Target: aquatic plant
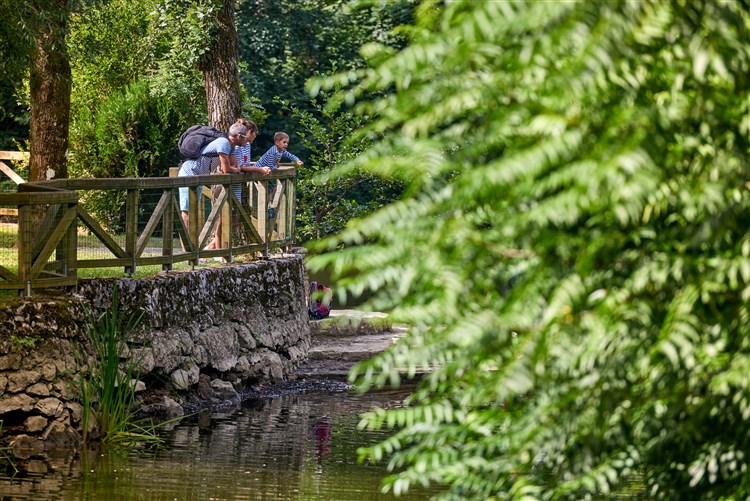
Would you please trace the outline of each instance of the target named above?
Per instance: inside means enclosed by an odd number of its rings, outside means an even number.
[[[13,475],[17,474],[18,470],[13,459],[11,449],[8,447],[0,447],[0,465],[11,468],[13,471]],[[2,436],[3,426],[4,422],[0,419],[0,436]]]
[[[143,314],[125,317],[119,309],[118,288],[114,286],[111,306],[96,317],[84,306],[88,319],[87,331],[88,351],[82,346],[77,358],[81,371],[81,378],[79,382],[79,396],[83,409],[82,423],[84,443],[88,442],[91,419],[94,418],[98,424],[100,438],[103,443],[130,444],[147,442],[152,443],[160,440],[154,433],[155,425],[149,421],[136,420],[138,409],[135,396],[135,386],[142,361],[140,357],[126,359],[125,355],[130,353],[127,343],[128,337],[139,324]]]

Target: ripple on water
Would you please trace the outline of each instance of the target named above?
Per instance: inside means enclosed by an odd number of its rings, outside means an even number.
[[[361,501],[392,498],[379,492],[379,482],[386,473],[383,466],[357,463],[356,449],[385,437],[384,433],[365,432],[357,429],[358,415],[375,405],[389,407],[400,405],[405,392],[383,392],[361,395],[350,393],[342,386],[314,391],[285,391],[279,396],[270,396],[246,401],[235,409],[192,416],[165,434],[167,446],[156,451],[126,451],[107,448],[87,453],[19,462],[19,474],[13,479],[6,472],[0,475],[0,494],[3,500],[158,500],[305,500],[346,500]],[[420,492],[400,499],[427,499],[429,494]]]

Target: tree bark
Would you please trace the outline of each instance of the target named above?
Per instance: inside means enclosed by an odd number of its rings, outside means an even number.
[[[71,71],[65,39],[68,14],[68,0],[47,0],[41,10],[46,11],[45,7],[50,9],[46,12],[35,41],[30,69],[30,165],[29,180],[34,181],[68,177],[67,158],[70,106],[71,98]]]
[[[240,116],[241,110],[240,87],[239,73],[237,64],[238,52],[238,42],[235,18],[234,0],[223,0],[223,6],[217,16],[217,34],[208,57],[203,61],[200,68],[204,74],[204,80],[208,109],[209,124],[222,130],[227,130],[232,123]]]

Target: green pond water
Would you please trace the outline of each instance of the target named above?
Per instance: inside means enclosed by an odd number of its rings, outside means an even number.
[[[220,412],[205,412],[186,419],[172,429],[163,431],[166,445],[155,451],[139,451],[102,448],[96,451],[17,461],[18,473],[12,476],[6,468],[0,476],[0,500],[107,500],[211,501],[228,500],[334,500],[429,499],[431,492],[420,490],[398,498],[380,492],[380,481],[387,473],[385,465],[358,464],[356,449],[384,438],[385,432],[368,432],[357,429],[358,415],[375,405],[383,407],[399,406],[406,392],[381,392],[359,395],[339,388],[332,390],[287,393],[279,396],[245,401],[237,407]]]

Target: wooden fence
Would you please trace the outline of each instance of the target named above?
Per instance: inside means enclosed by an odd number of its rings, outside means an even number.
[[[218,258],[230,263],[239,255],[268,256],[271,248],[286,249],[295,242],[295,224],[296,172],[293,166],[283,165],[266,176],[259,174],[221,174],[185,177],[99,179],[63,179],[26,183],[19,177],[18,193],[0,194],[0,216],[6,208],[10,217],[17,210],[17,241],[5,247],[17,249],[17,270],[0,264],[0,289],[16,289],[27,295],[39,288],[76,286],[78,268],[115,268],[126,274],[133,274],[139,266],[160,265],[162,270],[171,270],[174,263],[185,262],[198,267],[205,259]],[[108,200],[122,199],[123,209],[114,211],[125,216],[121,224],[103,224],[83,206],[93,206],[85,202],[105,192],[109,193]],[[189,188],[188,225],[183,223],[178,203],[180,186]],[[224,188],[215,200],[208,202],[205,187],[219,184]],[[242,185],[250,196],[246,204],[235,197],[232,185]],[[208,250],[208,246],[221,219],[220,248]],[[278,185],[271,195],[268,185]]]

